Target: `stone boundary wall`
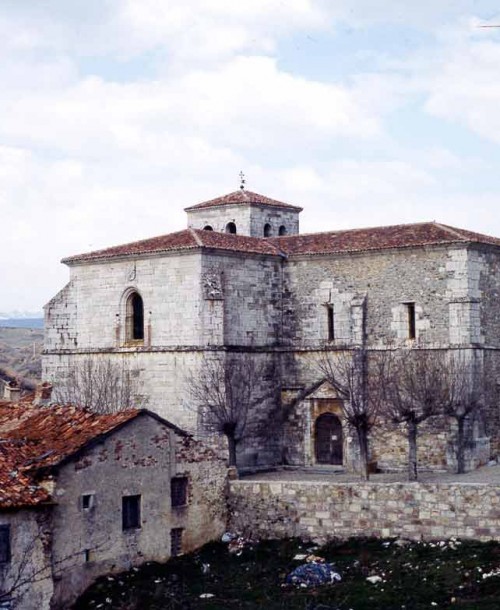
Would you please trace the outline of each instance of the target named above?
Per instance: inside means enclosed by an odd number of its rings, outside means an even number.
[[[411,539],[438,539],[455,537],[482,540],[500,540],[500,485],[465,483],[434,484],[426,483],[346,483],[237,480],[229,484],[229,529],[251,537],[270,538],[296,537],[322,542],[332,538],[347,538],[351,536],[396,537]]]

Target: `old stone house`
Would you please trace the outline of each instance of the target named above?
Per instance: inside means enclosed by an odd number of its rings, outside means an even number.
[[[214,453],[177,427],[155,414],[145,410],[129,410],[114,414],[99,415],[69,406],[51,405],[43,398],[39,401],[0,402],[0,601],[1,607],[26,610],[57,608],[68,608],[75,597],[100,575],[125,570],[146,561],[164,561],[173,555],[192,550],[221,535],[225,526],[224,492],[226,481],[226,466]]]
[[[69,370],[87,357],[125,363],[136,372],[150,408],[184,428],[194,431],[200,426],[186,389],[186,371],[196,371],[206,354],[249,354],[257,361],[273,362],[276,375],[261,380],[262,387],[273,389],[254,414],[246,441],[240,447],[239,464],[245,466],[285,463],[299,465],[332,464],[348,466],[353,462],[354,442],[342,419],[342,402],[332,389],[322,385],[313,361],[321,350],[344,350],[360,344],[379,349],[389,342],[472,353],[496,377],[500,344],[500,239],[432,222],[307,234],[298,233],[301,208],[244,190],[239,191],[187,208],[188,229],[174,233],[66,258],[71,280],[45,307],[44,378],[62,383]],[[469,466],[474,466],[497,454],[500,444],[499,408],[493,404],[487,418],[476,427],[469,448]],[[419,456],[422,466],[445,469],[451,467],[449,445],[454,432],[446,425],[435,430],[430,422]],[[372,457],[381,467],[400,467],[404,462],[404,445],[383,440],[372,443]]]

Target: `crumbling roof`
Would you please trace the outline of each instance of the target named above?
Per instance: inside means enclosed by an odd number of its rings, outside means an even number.
[[[123,425],[142,414],[147,414],[159,420],[181,436],[186,436],[186,433],[155,414],[145,410],[131,409],[111,414],[98,414],[72,406],[53,405],[40,407],[33,405],[32,400],[24,399],[19,402],[0,401],[0,509],[34,505],[48,500],[49,496],[37,482],[37,475],[42,471],[61,464],[95,441],[102,438]]]
[[[62,262],[68,264],[120,257],[160,253],[172,251],[180,251],[200,249],[214,249],[233,252],[242,252],[252,254],[278,255],[279,251],[269,240],[233,234],[195,229],[187,229],[182,231],[126,244],[65,258]]]
[[[23,471],[22,463],[27,457],[24,453],[26,447],[15,442],[0,441],[0,509],[7,509],[16,508],[24,506],[34,506],[50,500],[48,492],[44,489],[36,482],[31,473]]]
[[[278,201],[251,191],[240,189],[226,195],[185,208],[185,211],[194,211],[209,208],[233,205],[255,205],[276,207],[294,210],[300,212],[303,208]]]
[[[301,255],[313,255],[360,252],[366,251],[429,246],[459,243],[479,243],[500,246],[500,239],[465,230],[455,228],[434,222],[357,229],[271,238],[276,247],[288,256]]]

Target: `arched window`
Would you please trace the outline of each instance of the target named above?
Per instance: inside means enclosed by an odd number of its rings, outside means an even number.
[[[231,222],[227,223],[225,230],[226,233],[236,234],[237,232],[236,226],[234,222]]]
[[[208,225],[207,225],[203,227],[203,230],[209,231],[213,231],[213,230],[212,226]]]
[[[279,228],[279,235],[282,236],[286,235],[287,234],[287,230],[285,226],[283,225],[282,224]]]
[[[267,222],[264,226],[264,237],[268,237],[271,236],[271,225],[268,223]]]
[[[127,341],[144,341],[144,309],[142,297],[136,292],[132,292],[129,296],[126,303],[126,337]]]

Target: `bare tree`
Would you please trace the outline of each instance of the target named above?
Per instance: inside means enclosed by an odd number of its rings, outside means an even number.
[[[434,416],[446,414],[454,395],[454,375],[451,373],[446,351],[415,348],[413,349],[400,349],[393,351],[381,389],[384,401],[383,406],[384,413],[396,424],[405,424],[407,431],[408,453],[408,478],[412,481],[417,480],[417,439],[419,426],[425,421]]]
[[[343,414],[346,422],[356,435],[359,444],[361,474],[367,481],[369,477],[369,433],[376,424],[381,405],[380,376],[383,371],[383,352],[370,352],[365,346],[350,349],[322,352],[316,362],[316,368],[324,379],[334,388],[343,400]]]
[[[237,466],[237,446],[244,439],[250,424],[255,421],[255,408],[269,398],[275,390],[271,388],[266,389],[262,381],[273,376],[272,366],[266,363],[257,363],[254,357],[247,354],[230,354],[224,353],[204,356],[199,370],[190,372],[186,377],[186,384],[189,395],[196,409],[204,414],[209,425],[214,431],[227,437],[229,454],[229,466]]]
[[[110,413],[134,407],[139,408],[146,405],[147,400],[139,391],[138,381],[139,371],[129,368],[125,361],[119,363],[107,358],[87,357],[80,361],[72,363],[67,372],[54,379],[54,399],[61,404],[73,404],[97,413]]]
[[[474,423],[478,420],[495,394],[495,387],[490,376],[485,374],[483,362],[478,359],[475,353],[460,352],[449,356],[445,371],[450,380],[451,392],[451,397],[445,408],[445,414],[457,421],[457,434],[455,447],[457,464],[457,473],[465,473],[465,451],[468,444]]]

